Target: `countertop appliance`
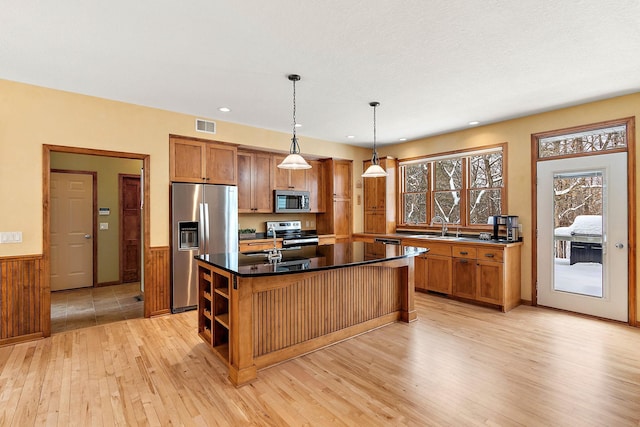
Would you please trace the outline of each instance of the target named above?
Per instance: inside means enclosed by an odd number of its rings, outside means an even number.
[[[172,183],[171,188],[171,224],[172,230],[171,249],[171,309],[173,313],[195,309],[198,303],[197,282],[197,264],[193,256],[207,253],[238,252],[238,222],[237,187],[220,185],[180,183]]]
[[[493,226],[493,240],[500,240],[499,231],[500,226],[505,228],[505,237],[507,241],[519,241],[519,233],[518,216],[508,215],[494,215],[492,220]]]
[[[267,221],[266,223],[267,237],[273,237],[273,232],[275,232],[276,238],[283,238],[282,244],[283,248],[310,245],[317,245],[319,241],[318,236],[315,230],[301,230],[301,221],[297,221]]]
[[[306,212],[310,212],[310,191],[286,190],[274,190],[274,211],[277,213],[287,213]]]

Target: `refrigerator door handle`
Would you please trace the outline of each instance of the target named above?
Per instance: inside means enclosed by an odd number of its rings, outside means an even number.
[[[199,236],[200,240],[199,245],[199,255],[205,253],[205,234],[204,225],[205,219],[204,221],[205,216],[204,212],[204,205],[203,203],[199,203]]]
[[[209,249],[210,230],[209,225],[209,208],[208,203],[204,203],[204,226],[205,230],[204,249],[205,253],[208,253]]]

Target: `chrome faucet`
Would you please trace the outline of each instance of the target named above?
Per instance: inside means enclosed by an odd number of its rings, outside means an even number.
[[[445,236],[448,229],[446,226],[444,218],[438,215],[437,215],[432,218],[431,223],[430,225],[433,226],[436,221],[439,220],[439,223],[440,221],[442,227],[441,234],[443,236]]]
[[[268,253],[267,257],[269,262],[277,262],[282,259],[282,255],[281,251],[277,248],[276,235],[274,227],[269,227],[266,231],[272,233],[273,239],[273,247]]]

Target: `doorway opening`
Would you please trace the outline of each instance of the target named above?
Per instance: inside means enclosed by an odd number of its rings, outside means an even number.
[[[45,146],[43,156],[44,167],[43,176],[43,234],[44,272],[51,285],[45,287],[43,322],[43,332],[46,337],[55,332],[149,315],[144,299],[144,259],[148,259],[150,253],[149,224],[149,156],[147,155],[58,146]],[[90,233],[84,233],[84,240],[93,242],[93,271],[92,280],[73,290],[54,287],[52,274],[58,268],[57,251],[54,236],[56,232],[56,203],[54,191],[51,187],[55,179],[55,170],[66,161],[71,168],[95,170],[98,182],[92,211],[93,229]],[[127,219],[122,219],[122,197],[125,197]],[[123,196],[122,183],[125,176],[126,188]],[[130,245],[123,245],[125,235],[129,241]],[[126,223],[124,236],[122,224]],[[122,259],[122,252],[128,254]],[[66,222],[75,222],[68,218]],[[123,273],[127,275],[125,283]],[[138,230],[132,231],[135,226]]]

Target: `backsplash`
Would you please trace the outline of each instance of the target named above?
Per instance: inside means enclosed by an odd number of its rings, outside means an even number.
[[[239,214],[239,229],[253,228],[258,233],[266,233],[266,221],[278,221],[297,220],[301,221],[303,230],[316,230],[316,214],[308,213],[302,214],[298,213],[296,214]]]

